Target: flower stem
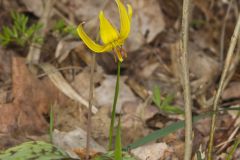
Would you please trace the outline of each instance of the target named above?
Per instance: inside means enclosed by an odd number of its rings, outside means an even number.
[[[121,63],[122,62],[118,61],[117,68],[117,76],[115,88],[115,92],[113,104],[112,109],[111,121],[109,133],[109,142],[108,149],[111,150],[112,150],[112,146],[113,142],[112,143],[113,137],[113,133],[114,129],[115,117],[116,107],[119,91],[119,85],[120,73],[120,69]]]

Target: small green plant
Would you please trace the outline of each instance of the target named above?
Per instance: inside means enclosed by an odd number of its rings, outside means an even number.
[[[179,114],[183,114],[184,112],[183,110],[176,106],[171,105],[171,104],[173,100],[173,96],[169,95],[168,95],[163,99],[162,100],[161,95],[160,88],[156,86],[155,88],[154,86],[153,93],[153,101],[158,108],[163,111],[168,113]]]
[[[61,19],[61,20],[56,21],[55,25],[53,27],[53,31],[56,32],[62,36],[69,35],[69,34],[73,36],[74,37],[78,37],[77,30],[76,32],[76,27],[75,27],[71,25],[67,25],[64,20]]]
[[[31,26],[27,26],[29,25],[28,22],[29,21],[28,17],[23,14],[18,13],[16,12],[12,12],[11,15],[11,19],[12,17],[13,24],[11,27],[5,26],[2,27],[2,31],[0,34],[0,44],[4,46],[6,46],[10,44],[14,44],[14,43],[20,46],[23,46],[32,42],[36,43],[40,43],[42,42],[42,38],[38,36],[35,36],[35,33],[39,31],[41,29],[42,25],[38,23],[32,24]]]

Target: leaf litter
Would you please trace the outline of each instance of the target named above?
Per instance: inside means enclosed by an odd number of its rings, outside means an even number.
[[[183,98],[181,92],[181,83],[178,59],[179,29],[182,1],[171,0],[167,1],[161,0],[142,1],[130,0],[134,7],[133,28],[126,47],[129,57],[123,65],[122,80],[120,98],[118,108],[122,115],[122,141],[125,146],[151,133],[157,129],[161,129],[181,119],[183,116],[167,114],[155,106],[151,99],[152,90],[157,85],[160,89],[162,98],[173,95],[173,105],[183,107]],[[58,129],[55,134],[71,135],[71,140],[56,136],[55,144],[59,145],[65,141],[71,146],[63,149],[72,151],[73,147],[80,152],[84,148],[87,117],[87,103],[83,103],[65,93],[60,88],[64,87],[59,83],[57,88],[48,76],[37,76],[44,74],[42,70],[38,68],[38,74],[31,73],[26,64],[26,58],[19,48],[11,46],[0,50],[0,111],[1,115],[0,120],[0,146],[2,150],[21,143],[29,139],[48,141],[46,137],[48,133],[49,121],[49,109],[51,105],[57,103],[54,107],[54,128]],[[196,0],[192,2],[194,7],[190,29],[190,75],[193,99],[194,100],[193,115],[207,111],[211,105],[221,71],[219,57],[220,40],[219,40],[222,23],[221,17],[225,16],[227,2],[216,1],[211,11],[209,7],[210,0],[202,2]],[[52,65],[77,95],[87,102],[89,85],[91,56],[78,39],[67,39],[51,36],[47,36],[44,45],[44,51],[41,61]],[[93,127],[91,137],[100,146],[92,148],[102,148],[103,153],[107,145],[112,100],[114,88],[116,65],[110,55],[97,56],[97,66],[95,70],[95,84],[94,101],[97,111],[92,117]],[[97,28],[97,11],[104,9],[108,18],[114,19],[113,23],[119,26],[117,12],[113,11],[114,3],[110,1],[71,1],[61,0],[54,7],[51,14],[50,23],[59,19],[63,19],[69,24],[77,25],[85,20],[87,32],[96,38]],[[182,129],[145,146],[137,148],[133,154],[140,159],[179,159],[183,156],[184,138]],[[236,131],[238,111],[220,112],[221,119],[217,122],[218,130],[216,136],[217,144],[225,143],[219,146],[216,157],[224,157],[231,147],[234,140],[231,136],[238,137],[240,132]],[[222,95],[222,106],[226,108],[239,105],[239,96],[238,92],[239,84],[239,66]],[[210,119],[206,118],[197,122],[194,126],[194,151],[198,151],[200,146],[205,149],[208,142]],[[4,19],[8,18],[5,13],[7,8],[20,9],[30,14],[29,19],[33,20],[32,14],[40,19],[44,9],[35,3],[31,3],[27,0],[21,0],[22,4],[4,1],[5,9],[0,12]],[[225,47],[226,49],[235,24],[234,19],[235,15],[231,13],[226,29]],[[234,158],[239,157],[239,148],[235,153]],[[136,84],[142,88],[141,90],[136,90]],[[76,145],[77,139],[83,140]],[[135,83],[128,83],[131,79]],[[0,21],[3,26],[5,21]],[[44,0],[37,3],[45,3]],[[51,29],[45,31],[51,33]],[[28,53],[26,47],[24,52]]]

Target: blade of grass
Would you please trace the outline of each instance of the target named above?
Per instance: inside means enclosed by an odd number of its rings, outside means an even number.
[[[217,118],[217,112],[219,108],[219,103],[221,95],[223,90],[224,84],[224,82],[226,79],[230,66],[231,65],[234,52],[240,33],[240,15],[239,13],[237,22],[232,36],[231,39],[227,54],[225,61],[224,67],[222,73],[220,80],[219,86],[217,90],[216,94],[214,98],[213,106],[213,110],[214,112],[212,116],[211,126],[209,142],[208,149],[208,153],[207,158],[208,160],[212,160],[213,156],[212,158],[214,140],[215,126]]]
[[[175,122],[167,126],[166,127],[159,130],[157,130],[146,136],[138,140],[131,144],[130,144],[123,148],[124,151],[128,150],[133,149],[148,143],[152,141],[157,140],[159,138],[161,138],[167,136],[167,135],[176,131],[179,129],[183,128],[185,124],[184,123],[186,122],[182,121],[177,121],[179,122]],[[214,113],[212,112],[207,112],[209,113],[204,113],[200,115],[196,116],[193,117],[193,123],[197,122],[197,121],[205,118],[212,115]],[[236,110],[240,110],[240,107],[234,107],[232,108],[223,108],[218,111]]]
[[[230,153],[229,153],[227,158],[225,159],[228,160],[232,160],[233,155],[240,143],[240,138],[238,138],[235,142],[233,146],[230,151]]]
[[[184,128],[185,126],[185,121],[177,121],[179,122],[175,122],[162,129],[158,130],[157,130],[146,136],[138,140],[131,144],[127,145],[124,149],[125,150],[133,149],[148,143],[152,141],[156,140],[176,131],[179,129]],[[193,117],[193,122],[195,122],[199,120],[207,117],[211,115],[211,113],[207,113],[197,116]]]

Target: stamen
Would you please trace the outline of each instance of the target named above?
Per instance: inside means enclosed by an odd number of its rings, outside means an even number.
[[[114,55],[113,53],[115,64],[117,61],[117,60],[114,50],[113,51]]]
[[[121,52],[119,49],[120,48],[115,48],[115,50],[116,56],[117,56],[119,61],[122,62],[123,60]]]
[[[125,50],[124,50],[121,46],[120,51],[123,57],[124,56],[126,58],[127,58],[127,54]]]

